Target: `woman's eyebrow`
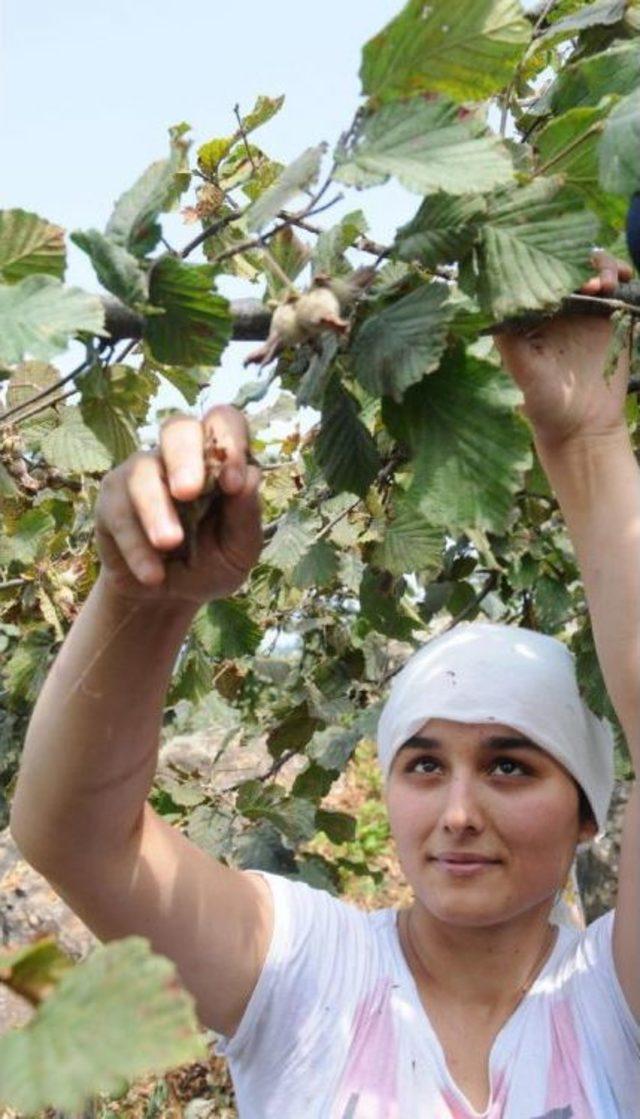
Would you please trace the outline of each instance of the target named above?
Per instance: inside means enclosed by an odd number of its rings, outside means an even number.
[[[483,740],[479,745],[491,749],[512,749],[525,748],[541,752],[541,748],[525,736],[496,735]],[[440,739],[413,735],[400,747],[398,752],[408,749],[428,749],[437,750],[443,745]]]

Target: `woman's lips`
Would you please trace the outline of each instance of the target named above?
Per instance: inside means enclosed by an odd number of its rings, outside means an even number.
[[[469,876],[491,868],[499,864],[497,860],[480,859],[473,861],[466,857],[464,859],[456,858],[439,857],[433,859],[437,866],[445,872],[457,876]]]

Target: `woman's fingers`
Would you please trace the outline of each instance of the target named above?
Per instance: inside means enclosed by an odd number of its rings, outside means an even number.
[[[625,262],[618,260],[605,250],[595,250],[592,256],[592,262],[598,273],[584,284],[580,289],[583,293],[595,295],[608,295],[612,293],[620,282],[626,282],[632,278],[632,268]]]
[[[160,440],[160,452],[166,471],[169,488],[172,495],[179,500],[191,500],[201,494],[205,481],[204,446],[207,436],[214,435],[220,460],[225,463],[218,478],[222,489],[230,494],[239,492],[245,485],[249,436],[246,420],[240,411],[230,406],[216,406],[205,414],[202,420],[188,416],[171,416],[162,426]]]

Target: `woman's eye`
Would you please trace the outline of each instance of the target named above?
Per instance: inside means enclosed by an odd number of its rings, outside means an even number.
[[[410,762],[407,768],[410,772],[416,771],[421,772],[417,767],[423,765],[427,767],[433,766],[438,764],[435,758],[424,757],[420,757]],[[423,772],[430,773],[434,771],[430,768],[426,768]]]
[[[508,758],[499,758],[493,763],[497,766],[504,766],[509,767],[504,775],[510,775],[514,773],[514,768],[522,773],[526,772],[524,768],[520,763]]]

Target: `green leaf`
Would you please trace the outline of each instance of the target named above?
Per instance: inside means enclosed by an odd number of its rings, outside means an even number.
[[[100,473],[109,469],[112,464],[112,456],[104,445],[84,422],[80,409],[75,406],[65,406],[61,411],[61,424],[41,439],[41,451],[47,462],[63,472],[72,474],[93,473]]]
[[[614,24],[623,19],[627,5],[627,0],[598,0],[591,4],[580,4],[577,10],[563,18],[556,20],[537,42],[537,48],[545,47],[561,39],[573,37],[582,31],[593,26]]]
[[[319,720],[314,716],[310,715],[307,702],[303,702],[288,712],[282,721],[269,732],[266,742],[270,755],[277,759],[281,757],[283,753],[293,750],[298,752],[302,751],[311,738],[319,724]]]
[[[303,556],[314,542],[316,534],[321,526],[317,517],[303,510],[293,508],[281,520],[274,536],[262,553],[261,559],[263,563],[268,564],[290,574]]]
[[[292,584],[300,589],[305,589],[309,587],[325,587],[333,582],[337,574],[338,566],[338,558],[334,546],[325,539],[321,539],[314,544],[302,557],[292,572],[291,579]]]
[[[351,349],[356,377],[371,395],[389,395],[399,401],[408,387],[436,368],[446,344],[448,325],[455,315],[455,306],[448,301],[449,290],[446,284],[438,282],[425,284],[366,319],[356,334]]]
[[[108,238],[137,256],[144,256],[154,248],[161,236],[161,229],[156,219],[160,213],[170,209],[183,184],[177,173],[184,170],[185,151],[188,146],[181,138],[184,128],[170,130],[171,148],[169,158],[152,163],[128,191],[117,200],[114,210],[106,226],[105,233]]]
[[[444,363],[441,370],[408,391],[401,406],[385,401],[383,412],[388,428],[395,437],[408,444],[414,455],[415,471],[406,499],[432,524],[453,531],[474,526],[497,532],[506,530],[515,494],[523,485],[524,472],[531,467],[530,432],[513,407],[520,394],[508,377],[494,366],[468,357],[464,362],[458,353]]]
[[[49,635],[45,636],[41,630],[34,630],[21,635],[20,642],[4,666],[3,675],[10,694],[17,699],[22,699],[30,704],[34,703],[42,689],[50,667],[52,658],[52,646]],[[5,1083],[0,1074],[0,1083],[4,1089]],[[0,1038],[0,1052],[2,1052],[2,1038]]]
[[[77,288],[67,288],[56,278],[44,275],[30,275],[12,285],[0,285],[0,360],[12,364],[20,362],[25,354],[46,360],[65,349],[71,337],[80,331],[103,335],[104,311],[99,297],[90,295]]]
[[[28,361],[20,364],[12,373],[7,387],[6,404],[7,409],[12,409],[23,405],[34,398],[38,393],[59,383],[60,377],[58,370],[52,365],[37,361]]]
[[[335,726],[331,726],[321,730],[316,731],[307,748],[306,753],[309,758],[324,770],[342,772],[357,746],[362,736],[358,729]]]
[[[34,563],[43,556],[49,546],[56,527],[55,521],[51,514],[40,508],[32,507],[19,518],[14,532],[10,535],[4,535],[0,543],[0,564],[5,565],[13,561],[17,561],[24,566]]]
[[[589,277],[590,259],[599,228],[598,219],[574,199],[559,192],[562,179],[540,179],[525,186],[497,194],[491,201],[478,255],[480,272],[478,292],[482,307],[500,320],[522,309],[552,307]]]
[[[12,283],[34,273],[51,275],[60,279],[64,276],[66,261],[64,241],[64,230],[33,213],[18,209],[0,211],[0,275],[5,282]]]
[[[339,844],[349,842],[355,838],[357,822],[355,818],[346,813],[338,811],[331,811],[319,808],[316,812],[316,829],[325,833],[332,843]]]
[[[330,386],[325,395],[320,431],[315,443],[315,453],[317,461],[333,492],[347,491],[363,497],[379,471],[381,464],[375,441],[360,419],[356,402],[349,392],[336,382]]]
[[[559,115],[571,109],[597,105],[604,96],[631,93],[640,83],[640,52],[636,43],[617,43],[609,49],[568,66],[561,70],[555,81],[541,101],[536,103],[536,111],[546,111]]]
[[[376,546],[372,557],[374,565],[385,569],[396,575],[402,575],[411,572],[430,572],[437,573],[441,565],[443,545],[443,534],[441,529],[433,527],[417,510],[414,504],[402,494],[395,499],[392,513],[385,527],[385,533],[381,544]]]
[[[211,291],[214,270],[212,266],[185,264],[171,256],[165,256],[156,262],[150,274],[150,303],[164,309],[165,314],[148,316],[145,322],[144,334],[155,359],[169,365],[216,364],[231,336],[232,324],[227,300]]]
[[[611,113],[606,121],[599,148],[600,183],[604,190],[630,195],[636,191],[640,182],[638,168],[640,153],[640,113],[638,109],[638,90],[621,100]]]
[[[289,199],[314,182],[318,175],[322,157],[326,150],[326,144],[321,144],[316,147],[307,149],[281,173],[276,182],[263,193],[246,211],[244,220],[248,230],[259,231],[275,217]]]
[[[99,281],[103,286],[126,304],[134,307],[138,304],[144,304],[148,301],[147,279],[137,259],[125,249],[95,229],[84,231],[76,231],[71,234],[71,239],[78,247],[89,255]]]
[[[573,109],[555,118],[536,134],[536,144],[540,165],[553,164],[553,175],[562,174],[566,186],[572,186],[588,194],[598,194],[598,175],[597,146],[604,126],[603,119],[607,111],[606,106]]]
[[[485,192],[513,181],[514,171],[507,147],[496,137],[484,134],[477,121],[472,118],[460,119],[458,108],[450,102],[441,100],[429,101],[418,98],[413,101],[389,104],[368,117],[352,151],[336,150],[337,169],[333,177],[346,184],[360,187],[382,184],[393,174],[409,191],[425,194],[441,190],[454,195],[467,194],[471,184],[475,192]]]
[[[402,12],[364,47],[361,77],[364,93],[383,99],[411,97],[425,91],[438,91],[461,101],[480,101],[492,95],[508,84],[531,35],[531,28],[516,0],[432,0],[428,5],[422,0],[409,0]]]
[[[288,797],[283,790],[276,785],[265,785],[256,779],[242,783],[239,788],[236,803],[236,809],[249,820],[266,820],[275,826],[295,845],[310,841],[315,833],[315,806],[310,802],[301,798]]]
[[[212,658],[236,658],[255,653],[262,640],[262,633],[249,614],[247,604],[235,599],[227,599],[210,603],[199,612],[194,621],[193,627],[198,639]]]
[[[371,567],[366,567],[363,573],[360,589],[360,599],[361,613],[368,627],[389,637],[407,641],[411,638],[415,623],[401,608],[401,598],[405,585],[403,579],[391,580],[387,572],[375,570]]]
[[[473,194],[453,196],[442,193],[436,193],[425,198],[413,219],[396,231],[396,250],[399,257],[404,260],[418,259],[426,268],[435,269],[438,264],[452,262],[467,254],[475,238],[477,225],[486,211],[486,204],[483,198]]]
[[[353,245],[358,238],[366,233],[368,227],[366,219],[361,209],[345,215],[338,224],[320,233],[313,251],[314,273],[325,272],[333,276],[340,271],[351,271],[342,254]]]
[[[263,95],[259,95],[253,108],[246,116],[242,118],[243,128],[245,133],[249,133],[268,121],[280,111],[286,97],[283,95],[273,98]]]
[[[0,1039],[0,1078],[3,1102],[18,1110],[30,1113],[48,1106],[71,1112],[79,1112],[97,1092],[121,1093],[128,1083],[152,1072],[157,1074],[206,1056],[206,1046],[198,1031],[193,999],[179,984],[172,961],[151,953],[147,939],[130,937],[95,949],[90,957],[64,974],[53,993],[41,1005],[35,1017],[22,1029],[10,1031]]]
[[[114,466],[123,462],[140,447],[135,425],[131,421],[128,415],[115,405],[109,397],[101,399],[92,399],[82,402],[80,406],[82,419],[110,456],[110,465]]]
[[[202,145],[197,149],[197,159],[199,168],[204,174],[212,176],[216,173],[218,166],[221,161],[229,152],[235,141],[236,137],[232,135],[228,137],[213,139]]]

